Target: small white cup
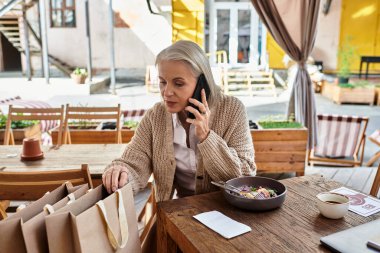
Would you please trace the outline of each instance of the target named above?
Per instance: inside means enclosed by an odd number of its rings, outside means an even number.
[[[349,205],[349,198],[346,196],[338,193],[324,192],[323,193],[319,193],[316,197],[317,197],[317,205],[319,210],[322,215],[328,218],[333,219],[339,219],[343,217],[348,211]]]

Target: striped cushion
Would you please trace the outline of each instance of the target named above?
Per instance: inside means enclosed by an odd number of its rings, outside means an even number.
[[[124,117],[124,122],[127,121],[131,120],[136,121],[141,121],[142,118],[146,111],[145,109],[138,109],[136,110],[126,110],[122,111],[122,113]]]
[[[20,99],[15,100],[11,101],[7,104],[11,104],[15,107],[30,108],[51,108],[51,107],[48,103],[41,101],[26,100]],[[41,132],[46,132],[55,127],[59,125],[58,121],[54,120],[41,120],[40,122]]]
[[[318,145],[315,147],[314,152],[316,156],[319,156],[335,158],[352,157],[358,144],[358,137],[361,131],[361,124],[364,118],[352,116],[347,116],[329,115],[323,114],[318,116]]]

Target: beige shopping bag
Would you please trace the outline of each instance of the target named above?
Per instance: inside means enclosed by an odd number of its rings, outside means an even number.
[[[137,253],[141,252],[140,240],[138,235],[136,214],[134,206],[134,202],[131,183],[116,192],[108,196],[103,186],[99,186],[88,193],[78,201],[71,204],[46,217],[45,221],[46,225],[50,253],[60,253],[73,252],[77,253],[108,252],[126,252]]]
[[[25,208],[14,214],[7,217],[7,219],[0,221],[0,253],[25,253],[26,249],[22,232],[22,226],[23,222],[26,222],[38,214],[43,211],[45,205],[50,204],[51,206],[72,192],[72,184],[68,182],[53,191],[46,194],[38,200],[33,202]]]
[[[22,231],[25,244],[28,253],[41,253],[48,252],[48,246],[46,233],[45,222],[45,216],[46,216],[67,205],[72,203],[77,200],[85,194],[89,190],[88,183],[77,188],[72,188],[77,190],[70,194],[53,205],[47,205],[44,207],[44,211],[35,216],[22,224]]]

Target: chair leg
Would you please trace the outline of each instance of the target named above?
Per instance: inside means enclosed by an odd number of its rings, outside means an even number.
[[[140,213],[138,217],[138,222],[141,222],[146,212],[146,205],[145,205]]]
[[[373,184],[371,188],[370,195],[371,195],[375,197],[377,197],[378,192],[380,188],[380,165],[379,165]]]
[[[380,151],[378,152],[368,161],[367,166],[369,167],[373,165],[379,158],[380,160]]]

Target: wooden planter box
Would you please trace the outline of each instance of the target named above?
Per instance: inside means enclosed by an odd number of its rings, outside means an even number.
[[[74,144],[110,144],[115,143],[116,137],[116,130],[106,130],[84,129],[70,129],[71,143]],[[129,143],[134,134],[134,130],[122,129],[122,143]],[[57,144],[58,134],[58,130],[54,128],[51,132],[52,136],[53,144]]]
[[[373,105],[375,97],[375,88],[371,87],[345,88],[339,86],[335,84],[326,83],[323,87],[322,91],[322,95],[332,100],[337,104],[348,103],[353,103],[366,104]]]
[[[24,138],[30,137],[41,138],[41,132],[39,124],[33,126],[22,129],[14,129],[12,130],[16,146],[22,144]],[[4,139],[5,129],[0,129],[0,145],[3,145],[4,141]]]
[[[267,129],[251,130],[251,134],[253,141],[255,152],[255,161],[259,172],[295,172],[299,175],[303,175],[304,172],[307,150],[308,133],[306,128],[300,129]]]

